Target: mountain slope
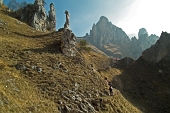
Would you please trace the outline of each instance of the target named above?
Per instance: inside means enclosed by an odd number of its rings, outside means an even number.
[[[113,76],[120,74],[121,72],[120,70],[113,68],[109,68],[109,65],[105,62],[108,62],[108,57],[96,53],[91,51],[90,53],[82,50],[77,52],[77,57],[68,57],[63,55],[60,50],[60,37],[62,36],[62,32],[52,32],[54,33],[46,32],[40,32],[36,31],[25,24],[9,16],[6,11],[6,7],[4,5],[0,12],[0,19],[2,24],[0,24],[0,33],[2,34],[0,37],[0,90],[0,112],[14,112],[21,113],[25,112],[42,113],[55,113],[59,112],[64,113],[69,113],[94,112],[103,112],[108,113],[112,112],[119,113],[129,112],[140,113],[140,111],[127,101],[121,94],[118,90],[114,89],[114,96],[108,96],[108,91],[104,83],[104,77],[108,77],[109,81]],[[96,71],[100,69],[100,72]]]
[[[114,85],[115,84],[116,88],[120,90],[125,98],[136,106],[144,112],[149,113],[169,113],[170,109],[170,101],[169,103],[170,95],[170,87],[169,89],[170,83],[170,75],[169,77],[170,69],[170,63],[169,54],[167,50],[169,48],[169,44],[170,36],[168,33],[164,32],[161,35],[160,39],[156,42],[156,44],[151,47],[143,52],[143,55],[138,59],[130,66],[123,71],[120,75],[114,77],[113,80]],[[167,53],[168,54],[159,54],[160,52]]]

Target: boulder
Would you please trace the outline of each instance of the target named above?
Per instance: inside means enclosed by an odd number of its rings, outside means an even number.
[[[75,36],[73,32],[72,34],[72,31],[68,29],[64,29],[63,34],[61,38],[61,45],[60,45],[62,53],[67,56],[76,56],[76,50],[75,52],[76,48],[75,50],[76,42],[76,36]]]
[[[161,60],[167,57],[170,57],[170,50],[169,52],[170,48],[170,34],[166,32],[162,32],[159,40],[153,45],[149,48],[142,52],[142,58],[149,62],[156,63],[157,63]]]

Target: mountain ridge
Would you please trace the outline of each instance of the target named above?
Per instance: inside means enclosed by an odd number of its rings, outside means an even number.
[[[139,33],[138,40],[136,37],[132,37],[131,40],[124,31],[120,28],[111,23],[105,16],[101,16],[98,22],[92,26],[92,30],[90,30],[90,34],[85,34],[87,35],[82,38],[84,38],[91,44],[95,46],[99,49],[106,53],[109,56],[118,57],[116,58],[130,57],[134,59],[135,59],[139,58],[142,54],[143,51],[148,48],[152,45],[155,44],[156,40],[160,39],[159,38],[158,36],[150,34],[152,35],[148,36],[147,30],[144,28],[139,29],[138,35]],[[144,33],[147,34],[145,37]]]

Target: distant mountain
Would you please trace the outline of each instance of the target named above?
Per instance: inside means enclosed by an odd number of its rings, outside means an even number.
[[[92,26],[92,30],[90,30],[90,34],[85,34],[87,35],[82,38],[84,38],[91,44],[95,46],[107,54],[107,55],[120,58],[126,57],[130,57],[135,59],[139,58],[139,57],[143,51],[151,46],[151,45],[155,44],[156,40],[160,39],[159,38],[158,36],[151,34],[153,35],[148,36],[148,33],[146,29],[145,28],[141,28],[138,33],[139,40],[135,37],[132,37],[130,41],[130,39],[124,31],[120,28],[112,24],[106,17],[102,16],[101,16],[98,22]]]
[[[149,37],[148,34],[148,33],[146,29],[145,28],[141,28],[138,33],[138,38],[139,36],[138,40],[136,37],[132,37],[130,42],[122,46],[121,45],[121,50],[124,55],[125,56],[130,57],[136,59],[137,59],[141,56],[143,51],[148,48],[152,46],[151,45],[155,44],[156,42],[159,38],[159,37],[153,34],[152,33]]]
[[[122,29],[117,27],[110,22],[109,21],[106,17],[102,16],[101,16],[99,21],[98,21],[96,25],[94,23],[92,29],[90,32],[90,36],[88,40],[91,43],[100,48],[101,48],[106,44],[117,44],[122,45],[126,43],[130,40],[127,35]]]

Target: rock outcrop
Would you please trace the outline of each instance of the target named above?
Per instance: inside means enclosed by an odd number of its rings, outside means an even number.
[[[50,5],[50,9],[49,14],[47,28],[51,31],[55,31],[56,29],[56,12],[54,6],[54,5],[52,2]]]
[[[4,4],[3,3],[3,0],[0,0],[0,5]]]
[[[19,20],[24,21],[29,24],[29,25],[37,30],[42,31],[50,30],[51,31],[55,31],[56,29],[56,12],[54,6],[54,5],[52,2],[50,5],[50,11],[48,12],[49,14],[47,15],[46,11],[44,6],[45,6],[44,0],[35,0],[34,4],[28,4],[27,6],[16,11],[16,18],[21,19]]]
[[[68,29],[64,29],[63,34],[63,36],[61,38],[61,51],[62,51],[64,55],[69,56],[76,56],[75,48],[76,44],[76,36],[75,36],[73,32],[72,34],[72,31]]]
[[[70,15],[68,11],[67,10],[65,11],[66,17],[66,21],[64,25],[65,30],[66,29],[69,29],[69,25],[70,25],[69,21]]]
[[[34,12],[32,21],[31,26],[37,30],[44,31],[46,30],[47,24],[47,18],[46,9],[45,11],[43,0],[35,0],[34,4],[35,12]]]
[[[156,63],[157,63],[161,60],[165,58],[170,58],[170,50],[169,52],[170,48],[170,34],[169,34],[166,32],[162,32],[162,33],[159,40],[155,43],[157,44],[155,44],[148,49],[146,49],[146,50],[142,52],[142,58],[149,62]]]
[[[76,42],[76,37],[69,28],[69,14],[67,10],[65,11],[66,17],[66,21],[64,25],[64,28],[59,29],[58,31],[62,31],[63,33],[62,37],[61,38],[61,47],[60,45],[62,53],[67,56],[76,56],[76,50],[75,52],[76,48],[75,50]]]

